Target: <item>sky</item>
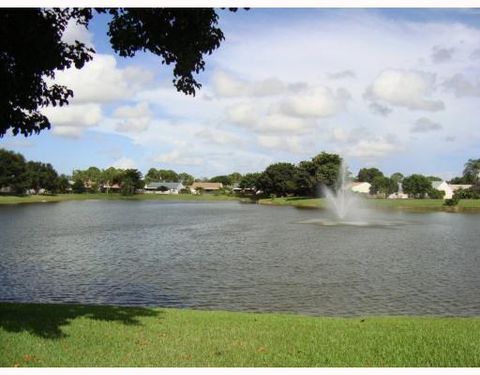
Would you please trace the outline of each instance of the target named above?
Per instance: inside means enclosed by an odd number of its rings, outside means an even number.
[[[226,35],[221,47],[206,57],[206,70],[197,76],[203,87],[194,97],[177,92],[172,83],[171,67],[163,65],[158,57],[143,53],[132,58],[121,58],[111,49],[106,34],[108,17],[96,16],[88,29],[71,24],[64,36],[65,40],[81,40],[93,46],[97,52],[93,60],[80,70],[73,69],[57,72],[56,83],[67,85],[75,94],[68,107],[42,109],[52,122],[52,129],[29,137],[8,135],[0,140],[0,147],[22,153],[27,159],[49,162],[61,173],[71,174],[73,169],[85,169],[90,166],[136,168],[145,173],[151,168],[170,169],[200,177],[263,171],[271,163],[308,160],[323,151],[341,154],[354,174],[362,167],[377,167],[387,175],[394,173],[435,175],[447,179],[461,174],[466,160],[480,156],[480,11],[464,9],[253,9],[235,12],[220,11],[220,27]]]

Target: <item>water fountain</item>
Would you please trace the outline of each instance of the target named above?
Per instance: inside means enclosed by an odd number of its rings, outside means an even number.
[[[335,187],[331,188],[324,186],[321,189],[326,201],[326,207],[330,217],[327,219],[314,219],[303,221],[301,223],[322,225],[323,226],[337,226],[380,227],[405,224],[405,222],[398,221],[386,220],[377,212],[368,208],[364,198],[360,197],[358,193],[351,191],[351,182],[348,176],[348,169],[346,163],[341,163]]]
[[[344,221],[353,217],[351,216],[357,217],[360,209],[362,209],[360,200],[355,193],[351,191],[351,184],[348,178],[348,170],[346,164],[342,162],[339,171],[336,183],[335,190],[325,186],[321,188],[326,199],[327,207],[336,217],[340,221]]]

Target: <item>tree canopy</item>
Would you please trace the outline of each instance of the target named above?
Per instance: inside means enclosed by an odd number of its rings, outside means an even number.
[[[204,56],[210,54],[219,47],[225,36],[218,26],[218,16],[215,10],[210,8],[104,8],[100,9],[82,8],[78,9],[2,8],[0,12],[0,81],[2,85],[0,92],[0,138],[10,129],[14,135],[21,134],[28,136],[51,127],[50,121],[41,111],[42,106],[66,106],[75,93],[67,87],[55,84],[49,85],[47,79],[54,79],[56,72],[74,67],[80,69],[93,58],[95,51],[81,42],[68,43],[61,39],[69,22],[74,22],[87,26],[96,13],[108,13],[111,17],[107,33],[113,50],[121,56],[130,57],[141,51],[149,52],[158,56],[162,64],[173,65],[173,83],[177,90],[192,96],[202,86],[193,76],[205,69]]]
[[[415,198],[425,198],[432,189],[432,185],[430,180],[426,177],[422,175],[418,174],[414,174],[404,178],[402,184],[404,192]]]
[[[361,168],[358,173],[357,180],[360,182],[365,182],[372,183],[375,178],[378,177],[382,177],[385,175],[377,168]]]
[[[469,159],[465,165],[463,172],[464,179],[468,182],[466,183],[474,184],[480,181],[480,159]]]

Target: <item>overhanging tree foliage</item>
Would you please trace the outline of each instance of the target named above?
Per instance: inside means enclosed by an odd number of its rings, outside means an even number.
[[[42,9],[24,8],[20,9],[2,8],[0,12],[0,81],[2,86],[0,92],[0,138],[10,129],[14,135],[21,134],[28,136],[51,127],[50,121],[41,112],[41,108],[47,106],[66,106],[75,93],[68,87],[47,83],[47,79],[54,79],[56,71],[68,69],[73,66],[80,69],[93,58],[94,50],[79,41],[70,44],[63,41],[62,37],[70,20],[87,27],[95,13],[108,13],[111,17],[108,33],[113,50],[121,56],[130,57],[141,51],[153,53],[159,57],[162,64],[173,65],[173,83],[177,90],[192,96],[201,85],[193,76],[205,69],[204,56],[211,53],[219,47],[224,35],[218,26],[218,15],[214,9],[206,8],[183,9],[167,8],[111,8],[94,10],[90,8],[72,9]]]

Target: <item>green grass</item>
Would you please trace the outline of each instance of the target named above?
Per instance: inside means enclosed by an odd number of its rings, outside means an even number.
[[[366,205],[375,208],[386,208],[412,210],[431,210],[461,212],[465,211],[480,212],[480,200],[461,200],[457,206],[451,207],[447,207],[443,205],[444,201],[441,199],[365,199]],[[315,198],[291,197],[282,197],[280,198],[258,200],[260,204],[273,205],[282,205],[309,208],[325,208],[326,204],[325,199]]]
[[[84,193],[82,194],[69,194],[47,195],[12,196],[8,195],[0,195],[0,205],[5,204],[39,203],[42,202],[56,202],[76,200],[160,200],[183,201],[213,201],[238,200],[239,198],[234,196],[207,194],[198,195],[188,194],[169,195],[159,194],[138,194],[131,196],[124,196],[118,193]]]
[[[71,367],[149,366],[154,367],[252,367],[331,367],[430,367],[476,367],[480,365],[480,318],[394,317],[338,318],[309,317],[286,314],[267,314],[164,309],[133,308],[105,306],[26,304],[1,303],[0,308],[0,367],[28,366]]]

